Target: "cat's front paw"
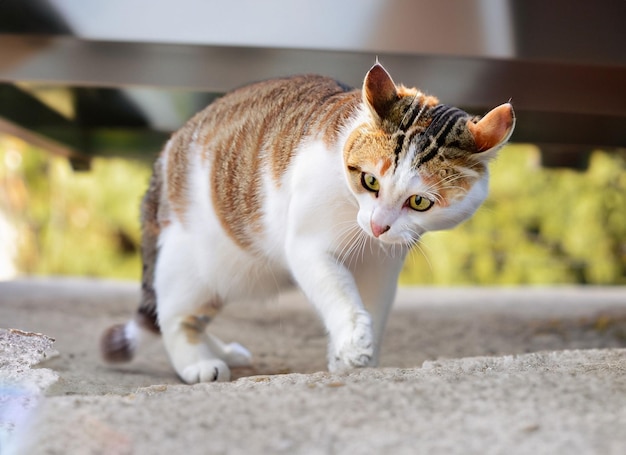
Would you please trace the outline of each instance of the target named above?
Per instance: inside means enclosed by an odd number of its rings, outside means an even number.
[[[189,384],[204,382],[224,382],[230,380],[230,370],[224,361],[217,359],[209,359],[205,360],[201,360],[186,367],[179,374],[183,381]]]
[[[339,373],[356,368],[375,366],[374,349],[374,340],[369,317],[365,316],[358,318],[353,331],[344,335],[343,339],[336,340],[329,353],[329,362],[328,367],[330,372]]]

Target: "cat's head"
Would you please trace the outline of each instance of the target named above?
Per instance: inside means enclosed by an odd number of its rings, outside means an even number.
[[[358,223],[365,232],[385,243],[411,245],[425,232],[450,228],[470,217],[485,199],[488,189],[488,163],[509,138],[514,128],[515,120],[512,106],[507,103],[493,109],[481,119],[456,108],[442,104],[435,98],[424,94],[417,90],[395,85],[387,71],[378,63],[367,73],[362,90],[365,121],[354,129],[344,145],[344,163],[348,183],[359,204]]]

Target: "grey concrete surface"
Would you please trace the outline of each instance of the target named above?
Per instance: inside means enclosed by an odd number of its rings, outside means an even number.
[[[382,351],[381,368],[360,370],[342,376],[325,373],[325,336],[314,313],[296,292],[266,303],[242,302],[228,307],[209,329],[226,341],[239,341],[254,353],[254,366],[234,371],[234,382],[188,386],[179,383],[158,341],[135,361],[123,366],[109,366],[99,361],[98,340],[104,327],[129,318],[139,297],[137,284],[78,279],[29,279],[0,283],[0,329],[20,329],[0,331],[0,453],[106,454],[318,453],[322,454],[367,453],[551,454],[555,453],[626,454],[626,288],[525,288],[401,289],[391,316]]]

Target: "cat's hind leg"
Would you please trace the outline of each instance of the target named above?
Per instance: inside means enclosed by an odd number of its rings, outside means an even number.
[[[174,317],[170,320],[161,322],[164,341],[173,366],[182,380],[188,383],[226,381],[230,379],[230,367],[250,366],[251,362],[251,353],[238,343],[225,343],[205,330],[212,317],[206,314],[206,308],[213,308],[215,305],[207,305],[195,314],[185,316],[181,315]]]
[[[210,317],[200,311],[193,314],[173,314],[160,320],[161,329],[164,343],[172,364],[177,373],[182,380],[188,383],[226,381],[230,380],[230,370],[227,364],[220,356],[220,352],[215,349],[206,330],[207,325],[210,321]]]
[[[210,349],[218,355],[218,357],[225,361],[229,367],[243,367],[250,366],[252,362],[252,357],[250,352],[245,347],[240,344],[235,342],[225,343],[215,336],[208,333],[206,333],[207,339]]]
[[[207,326],[223,305],[219,299],[215,298],[203,305],[197,306],[191,311],[163,311],[159,319],[164,343],[172,364],[182,380],[188,383],[223,381],[230,380],[230,367],[250,366],[251,362],[251,355],[249,351],[237,343],[225,343],[207,332]],[[168,299],[166,294],[164,301],[167,306]]]
[[[230,366],[248,365],[251,361],[249,352],[237,344],[226,344],[206,332],[207,326],[223,307],[223,301],[207,283],[207,276],[201,275],[203,268],[194,263],[193,256],[184,253],[194,250],[186,247],[184,234],[177,237],[166,237],[161,248],[155,274],[155,288],[157,300],[158,320],[164,344],[173,367],[182,380],[188,383],[226,381],[230,379]]]

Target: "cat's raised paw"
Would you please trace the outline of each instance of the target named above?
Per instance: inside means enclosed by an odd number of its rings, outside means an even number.
[[[373,350],[370,349],[365,351],[345,351],[334,356],[329,361],[328,368],[331,373],[342,373],[357,368],[361,368],[375,366],[373,355]]]
[[[210,359],[200,361],[186,367],[180,374],[181,379],[185,382],[189,384],[204,382],[224,382],[230,380],[230,370],[226,363],[219,359]]]
[[[331,354],[328,367],[330,372],[337,373],[346,371],[351,369],[375,366],[374,349],[374,343],[369,320],[357,324],[354,331],[345,339],[343,343],[339,344],[334,354]]]

